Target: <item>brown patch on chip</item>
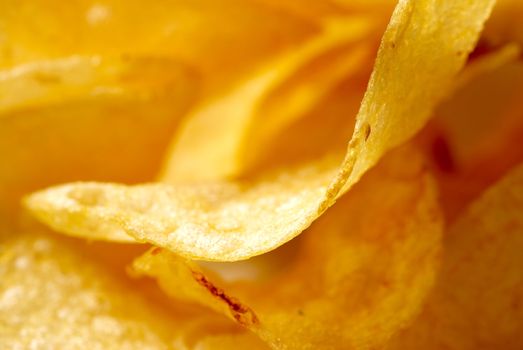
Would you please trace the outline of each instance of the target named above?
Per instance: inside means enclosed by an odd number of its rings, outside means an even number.
[[[237,322],[243,326],[248,327],[252,327],[256,326],[259,322],[258,318],[252,310],[248,307],[244,305],[236,298],[230,296],[226,294],[224,290],[216,286],[206,278],[204,274],[200,272],[193,271],[192,273],[194,278],[198,283],[204,287],[214,296],[224,301],[228,305],[232,315]]]

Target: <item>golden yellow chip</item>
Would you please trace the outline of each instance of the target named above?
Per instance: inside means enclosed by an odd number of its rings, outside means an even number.
[[[11,232],[12,236],[9,241],[1,243],[0,260],[0,338],[3,349],[36,349],[43,348],[66,349],[108,349],[112,348],[141,349],[172,349],[176,329],[182,328],[184,317],[179,318],[157,304],[149,302],[138,292],[133,291],[133,286],[108,273],[104,267],[96,264],[82,256],[81,252],[47,235],[41,234],[26,234]]]
[[[501,67],[514,62],[518,59],[521,54],[521,47],[516,44],[512,43],[503,46],[498,49],[493,49],[479,55],[479,57],[473,57],[472,63],[469,61],[466,67],[460,74],[453,88],[454,91],[466,87],[466,85],[471,84],[474,79],[497,70]]]
[[[169,295],[179,299],[196,301],[223,313],[256,333],[275,348],[290,349],[336,349],[342,344],[357,349],[368,349],[383,345],[389,338],[418,312],[426,294],[430,290],[437,266],[442,228],[433,180],[418,155],[408,148],[394,152],[372,171],[347,195],[300,237],[295,256],[269,279],[257,282],[226,282],[206,272],[195,263],[187,261],[164,249],[154,248],[135,262],[135,269],[158,279],[159,283]]]
[[[423,312],[411,327],[398,336],[391,345],[389,349],[447,349],[451,350],[484,349],[520,349],[523,342],[523,309],[520,304],[523,299],[523,197],[523,166],[520,165],[499,182],[489,189],[467,209],[451,228],[444,242],[443,264],[435,287],[429,297]]]
[[[293,171],[287,169],[250,181],[233,183],[219,182],[203,185],[190,186],[146,185],[131,187],[106,184],[71,184],[40,192],[28,198],[27,205],[39,219],[61,232],[89,237],[93,237],[84,228],[100,224],[106,228],[104,238],[111,239],[113,234],[121,235],[121,229],[139,241],[147,241],[189,258],[208,260],[240,260],[274,249],[293,238],[308,226],[354,184],[388,150],[409,138],[424,125],[436,103],[441,100],[472,49],[493,4],[493,0],[471,1],[417,1],[405,0],[399,2],[383,38],[369,86],[358,115],[355,130],[344,161],[338,168],[335,157],[312,164],[305,165]]]
[[[2,162],[0,169],[0,226],[14,219],[14,214],[21,196],[36,189],[65,181],[93,179],[131,183],[151,179],[157,171],[163,151],[173,130],[184,112],[194,102],[199,83],[197,76],[188,67],[173,59],[153,57],[132,57],[75,56],[67,58],[37,62],[0,71],[0,158]]]
[[[225,85],[233,82],[259,63],[279,52],[292,49],[295,45],[318,31],[320,27],[314,22],[263,4],[257,1],[233,0],[182,0],[145,3],[141,0],[120,1],[116,0],[37,0],[21,3],[17,0],[3,0],[0,5],[0,26],[2,30],[0,41],[0,65],[9,66],[23,62],[62,57],[76,54],[87,55],[97,54],[110,55],[130,54],[137,55],[157,55],[174,57],[195,66],[205,78],[205,87],[212,91],[221,91]]]
[[[93,261],[96,256],[93,249],[86,253],[84,246],[61,240],[48,233],[25,233],[10,231],[10,239],[0,242],[0,311],[2,315],[0,326],[1,345],[7,349],[51,348],[56,349],[170,349],[227,349],[227,344],[237,341],[256,350],[267,348],[256,337],[247,333],[227,320],[195,308],[178,304],[167,305],[158,294],[143,290],[141,285],[125,278],[120,271],[107,268],[107,260],[101,264]]]
[[[306,42],[296,50],[284,54],[266,63],[264,67],[223,95],[210,101],[206,100],[187,117],[187,121],[182,125],[171,145],[160,180],[167,183],[192,182],[203,180],[219,180],[236,178],[251,164],[259,152],[270,144],[271,136],[290,125],[313,107],[342,81],[357,74],[369,60],[371,51],[371,43],[364,40],[375,30],[373,20],[365,17],[350,17],[331,21],[326,23],[323,31]]]

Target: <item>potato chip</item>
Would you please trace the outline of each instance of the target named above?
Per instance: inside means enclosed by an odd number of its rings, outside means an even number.
[[[75,54],[88,55],[98,54],[107,55],[157,55],[174,57],[195,66],[204,78],[204,90],[219,92],[226,85],[233,82],[259,63],[282,51],[293,49],[295,45],[320,30],[318,24],[260,3],[256,1],[232,0],[184,0],[152,2],[144,6],[143,0],[71,0],[66,2],[59,0],[35,0],[29,1],[3,0],[0,4],[0,25],[2,29],[3,45],[0,37],[0,65],[10,66],[23,62],[62,57]]]
[[[2,346],[11,349],[47,348],[70,349],[106,349],[110,348],[141,349],[223,349],[234,340],[249,346],[253,349],[267,349],[254,335],[249,334],[223,317],[205,312],[201,309],[174,303],[166,304],[161,295],[142,290],[143,286],[122,276],[123,270],[108,270],[106,260],[102,264],[93,262],[93,251],[85,252],[85,246],[65,241],[48,233],[23,233],[12,231],[9,240],[0,242],[0,310],[2,314],[0,325],[0,337]]]
[[[119,280],[107,272],[104,267],[96,264],[82,256],[82,253],[50,236],[41,234],[22,234],[12,232],[12,239],[1,244],[0,259],[0,338],[3,349],[86,349],[108,349],[113,348],[124,349],[172,349],[175,331],[182,326],[183,317],[179,318],[153,302],[147,300],[137,292],[132,290],[132,285]]]
[[[173,59],[152,57],[132,57],[73,56],[68,58],[36,62],[0,72],[0,158],[2,162],[0,169],[0,218],[0,226],[6,222],[14,220],[14,212],[22,195],[39,188],[66,181],[93,179],[130,183],[152,179],[158,168],[163,151],[174,128],[185,111],[194,102],[198,87],[198,77],[186,66]]]
[[[343,82],[340,86],[305,115],[285,129],[277,133],[272,137],[271,142],[261,147],[250,148],[249,158],[253,158],[252,166],[247,168],[247,175],[254,174],[269,168],[310,160],[337,149],[343,149],[346,141],[352,133],[355,121],[345,117],[349,115],[356,115],[367,81],[369,72],[363,67],[355,77]],[[508,45],[488,54],[473,58],[459,75],[453,86],[452,92],[478,76],[494,70],[517,59],[520,51],[516,45]],[[438,121],[438,110],[435,116]],[[463,124],[464,129],[472,129],[467,127]],[[453,120],[460,119],[454,116]],[[307,142],[301,141],[307,138]]]
[[[225,314],[256,333],[275,348],[292,349],[334,349],[341,345],[357,349],[369,349],[381,345],[418,312],[424,297],[431,287],[438,260],[439,240],[442,230],[442,222],[437,203],[434,185],[419,156],[408,148],[397,151],[372,171],[346,196],[300,237],[297,256],[281,271],[266,281],[245,283],[224,282],[201,269],[197,265],[161,248],[154,248],[135,262],[135,269],[156,278],[169,295],[179,299],[197,301]],[[411,161],[407,164],[403,161],[407,158]]]
[[[336,88],[300,117],[279,130],[273,129],[270,135],[264,140],[257,136],[258,132],[251,136],[246,148],[250,151],[240,151],[243,156],[240,179],[249,179],[261,173],[267,172],[273,169],[288,167],[298,164],[304,164],[316,161],[322,157],[336,152],[340,154],[346,149],[347,143],[354,131],[355,117],[360,106],[372,68],[370,65],[362,65],[357,72],[340,82]],[[260,141],[264,141],[262,145],[257,146]]]
[[[391,345],[389,349],[515,349],[520,349],[523,342],[523,309],[520,304],[523,299],[523,217],[523,166],[520,165],[500,181],[490,188],[461,215],[451,228],[444,243],[443,265],[436,285],[429,297],[423,312],[410,328],[398,335]]]
[[[164,169],[160,177],[160,181],[170,183],[228,179],[238,177],[256,150],[265,148],[273,134],[289,125],[310,109],[342,80],[362,69],[363,63],[369,59],[370,44],[361,44],[364,38],[369,36],[373,26],[370,19],[357,17],[328,22],[323,32],[312,38],[298,49],[277,57],[229,92],[211,101],[203,101],[203,105],[192,112],[175,137]]]
[[[354,135],[350,142],[345,159],[339,167],[335,156],[291,170],[285,168],[278,172],[241,182],[218,182],[206,184],[172,186],[156,184],[127,187],[119,185],[89,183],[85,184],[70,184],[34,194],[27,200],[27,205],[39,219],[61,232],[77,235],[86,236],[83,228],[101,224],[107,228],[114,227],[114,232],[120,237],[122,229],[137,240],[150,242],[191,259],[231,261],[245,259],[274,249],[293,238],[306,228],[356,182],[389,149],[405,141],[424,125],[436,103],[440,101],[473,47],[484,22],[488,16],[494,1],[413,1],[406,0],[398,3],[382,41],[373,73],[357,119]],[[107,230],[105,238],[111,239],[112,231]]]

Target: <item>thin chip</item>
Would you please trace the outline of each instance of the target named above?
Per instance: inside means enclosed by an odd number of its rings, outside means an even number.
[[[473,47],[494,3],[494,0],[424,1],[403,0],[399,2],[383,38],[373,73],[358,116],[354,133],[341,167],[335,156],[291,171],[285,168],[275,174],[261,175],[258,179],[237,183],[217,182],[208,185],[174,186],[156,184],[133,187],[94,183],[65,185],[37,193],[28,198],[26,204],[38,218],[61,232],[84,235],[78,229],[101,223],[108,226],[117,226],[138,240],[150,242],[188,258],[227,261],[245,259],[274,249],[295,237],[306,228],[356,182],[386,151],[408,139],[424,125],[436,104],[443,98]]]
[[[2,32],[0,39],[0,66],[11,66],[24,62],[69,56],[74,54],[89,55],[97,54],[118,56],[122,54],[173,57],[192,64],[203,75],[205,89],[210,92],[221,91],[224,85],[230,84],[261,62],[280,52],[293,49],[295,45],[318,31],[320,26],[313,22],[254,1],[236,0],[184,0],[152,2],[145,6],[142,0],[71,0],[66,2],[59,0],[37,0],[22,3],[17,0],[3,0],[0,4],[0,25]]]
[[[196,344],[195,349],[198,350],[228,350],[236,348],[240,349],[261,350],[266,350],[271,349],[266,344],[251,334],[244,332],[238,332],[237,334],[213,335],[209,335],[199,340]]]
[[[431,288],[437,266],[442,228],[434,184],[420,157],[410,149],[401,149],[387,157],[328,212],[300,237],[297,254],[281,271],[265,281],[242,283],[226,282],[206,272],[193,262],[187,261],[164,249],[154,248],[136,261],[134,269],[158,279],[160,286],[174,298],[196,301],[225,314],[256,333],[274,347],[284,349],[335,349],[341,344],[358,349],[370,349],[383,345],[393,334],[419,312],[425,296]]]
[[[191,306],[171,302],[168,306],[161,294],[147,290],[137,281],[131,281],[123,275],[123,270],[108,270],[106,262],[102,264],[93,261],[94,256],[86,253],[84,246],[65,241],[47,232],[34,233],[10,231],[10,239],[0,242],[0,311],[2,315],[0,326],[0,336],[2,346],[8,349],[29,349],[34,348],[79,349],[160,349],[229,349],[225,346],[235,340],[254,349],[267,349],[259,339],[222,317]]]
[[[68,58],[36,62],[0,72],[0,158],[2,162],[0,169],[0,225],[13,220],[22,195],[42,187],[66,181],[92,179],[130,183],[142,182],[152,178],[159,167],[162,154],[181,116],[194,101],[200,80],[188,67],[176,60],[165,58],[128,56],[116,58],[93,56],[74,56]]]
[[[47,235],[12,232],[10,240],[1,244],[0,259],[0,338],[3,349],[38,349],[42,348],[65,349],[172,349],[175,331],[182,328],[184,317],[179,318],[147,300],[129,284],[108,273],[105,268],[92,262],[72,247]]]
[[[523,167],[521,164],[488,190],[470,206],[451,228],[444,243],[443,265],[436,286],[430,295],[423,312],[411,327],[398,336],[391,344],[390,349],[447,349],[451,350],[486,349],[520,349],[523,342],[523,309],[520,304],[523,298],[523,214]]]

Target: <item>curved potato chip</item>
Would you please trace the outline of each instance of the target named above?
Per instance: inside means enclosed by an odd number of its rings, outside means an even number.
[[[183,91],[177,84],[182,85],[181,81],[186,81],[191,76],[188,67],[172,59],[165,58],[124,56],[118,57],[83,56],[71,56],[71,57],[54,60],[40,61],[18,66],[11,69],[0,71],[0,93],[2,97],[0,105],[0,118],[6,118],[8,113],[13,113],[19,110],[38,108],[73,100],[93,98],[104,96],[118,96],[127,94],[139,98],[153,97],[168,93],[167,89],[177,88],[179,94]]]
[[[387,157],[329,211],[301,236],[297,254],[284,269],[265,282],[257,283],[227,283],[216,278],[217,282],[197,265],[161,248],[154,248],[136,261],[134,266],[138,271],[156,278],[163,289],[170,295],[179,299],[196,301],[223,313],[254,332],[277,349],[337,349],[342,343],[345,348],[368,349],[382,345],[420,310],[424,297],[432,285],[438,260],[442,222],[437,203],[435,187],[419,156],[410,149],[402,149]]]
[[[88,179],[109,180],[135,183],[152,179],[159,166],[161,157],[171,135],[181,116],[195,100],[199,79],[188,67],[171,58],[74,56],[67,58],[32,63],[0,72],[0,157],[1,161],[0,172],[0,225],[15,218],[14,212],[22,195],[40,188],[61,182]]]
[[[125,278],[120,271],[108,271],[107,265],[93,262],[96,257],[85,253],[84,246],[66,242],[51,234],[37,233],[23,233],[11,231],[8,240],[0,242],[0,310],[2,314],[0,325],[0,337],[2,346],[9,349],[49,348],[58,349],[178,349],[182,350],[201,349],[223,349],[234,340],[249,346],[253,349],[266,349],[265,345],[257,338],[219,315],[214,315],[202,309],[179,304],[166,305],[162,294],[156,295],[143,290],[142,286]]]
[[[363,68],[357,75],[346,81],[305,115],[289,127],[272,136],[271,142],[266,144],[262,147],[250,147],[249,158],[256,158],[252,167],[247,168],[247,174],[242,177],[283,164],[292,164],[317,158],[322,155],[336,149],[342,149],[352,133],[354,120],[346,118],[347,115],[356,115],[369,74]],[[454,94],[457,89],[476,77],[487,73],[516,60],[520,50],[516,45],[508,45],[486,55],[476,56],[465,68],[459,75],[449,93]],[[440,109],[437,109],[434,115],[437,121]],[[474,128],[463,125],[464,130]],[[453,117],[454,120],[462,118]],[[307,138],[307,142],[301,141]]]
[[[248,161],[256,156],[251,153],[263,148],[272,135],[297,119],[313,106],[340,82],[347,77],[356,73],[369,56],[369,44],[361,43],[373,28],[370,18],[349,18],[328,22],[323,32],[313,37],[298,49],[284,54],[265,64],[262,68],[229,92],[211,101],[203,101],[203,105],[188,116],[177,133],[168,153],[165,166],[160,177],[160,181],[170,183],[229,179],[238,177]]]
[[[261,0],[259,1],[270,6],[308,19],[316,22],[323,23],[324,21],[334,17],[338,17],[346,15],[353,15],[354,13],[349,11],[334,4],[329,0],[324,0],[320,1],[314,0],[288,0],[284,1],[274,0]]]
[[[120,234],[121,229],[138,240],[164,247],[187,258],[228,261],[245,259],[274,249],[295,237],[306,228],[354,184],[386,151],[408,139],[424,125],[436,103],[440,101],[470,52],[493,5],[494,0],[424,1],[403,0],[398,3],[382,41],[373,73],[358,116],[353,137],[350,142],[345,159],[341,165],[331,158],[290,171],[286,169],[274,174],[262,175],[257,180],[232,183],[218,182],[208,185],[187,185],[173,186],[156,184],[129,187],[106,184],[70,184],[37,193],[29,197],[26,204],[39,219],[62,233],[91,236],[81,228],[100,224],[115,228],[115,232]],[[106,231],[106,238],[111,239],[112,231]],[[410,74],[414,68],[418,74]]]
[[[463,213],[452,226],[444,242],[443,265],[435,287],[429,297],[423,312],[410,328],[401,333],[391,344],[390,349],[458,349],[462,350],[473,349],[520,349],[523,342],[523,309],[520,304],[523,299],[523,208],[523,165],[519,165],[516,169],[511,170],[507,176],[490,188]]]
[[[72,0],[65,2],[58,0],[34,0],[30,1],[4,0],[0,4],[0,25],[4,42],[0,38],[0,66],[10,66],[24,62],[67,56],[75,54],[88,55],[119,55],[123,54],[171,56],[194,65],[204,78],[204,90],[215,91],[234,81],[260,62],[284,50],[292,50],[295,45],[318,31],[319,27],[316,23],[270,7],[255,1],[233,0],[184,0],[153,2],[144,6],[143,0]]]

